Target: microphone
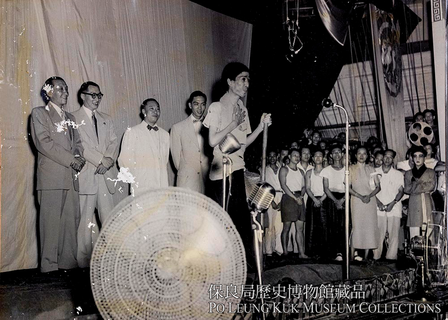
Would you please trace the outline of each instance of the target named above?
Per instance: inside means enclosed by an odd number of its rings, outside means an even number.
[[[248,199],[249,204],[251,208],[256,210],[260,212],[266,211],[269,207],[274,199],[275,195],[275,189],[269,184],[265,182],[258,182],[254,189],[252,191]]]
[[[334,107],[335,104],[331,101],[332,100],[328,98],[324,98],[322,101],[321,105],[326,108]]]
[[[219,144],[219,148],[223,154],[230,154],[240,149],[241,145],[233,134],[230,133],[229,132]]]

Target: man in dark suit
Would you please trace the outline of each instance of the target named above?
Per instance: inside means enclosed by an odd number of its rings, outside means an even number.
[[[200,91],[195,91],[189,96],[188,105],[192,112],[188,118],[180,122],[173,125],[170,135],[171,152],[174,164],[177,170],[177,186],[187,188],[202,193],[205,191],[205,183],[207,179],[209,168],[209,161],[204,151],[205,147],[204,138],[201,134],[203,114],[206,108],[206,95]]]
[[[31,113],[31,135],[38,152],[37,175],[37,182],[36,186],[38,199],[40,207],[39,225],[40,231],[40,266],[41,272],[51,272],[60,269],[73,269],[78,267],[77,258],[77,231],[80,217],[77,174],[82,168],[85,163],[83,156],[83,149],[74,116],[64,110],[69,94],[67,85],[61,77],[50,77],[43,86],[43,95],[48,105],[34,108]]]
[[[99,231],[98,224],[94,212],[98,209],[99,219],[103,226],[114,207],[113,195],[115,191],[115,184],[112,180],[117,179],[116,161],[118,154],[119,141],[115,133],[112,119],[108,114],[98,111],[103,95],[98,84],[88,81],[81,85],[78,95],[79,101],[82,105],[80,109],[72,113],[75,117],[77,122],[86,124],[79,126],[79,132],[84,150],[84,155],[86,163],[79,175],[81,216],[78,232],[78,263],[81,268],[89,267],[93,247],[98,237]]]

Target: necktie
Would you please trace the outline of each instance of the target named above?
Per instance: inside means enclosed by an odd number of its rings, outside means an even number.
[[[158,131],[158,127],[156,126],[147,125],[148,130],[151,131],[151,130]]]
[[[98,133],[97,120],[95,114],[95,112],[92,112],[92,122],[94,126],[95,132],[98,140]]]

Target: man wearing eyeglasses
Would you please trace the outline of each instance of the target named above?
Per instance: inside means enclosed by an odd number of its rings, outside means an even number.
[[[169,157],[170,140],[168,132],[157,125],[157,122],[160,116],[160,105],[156,99],[151,98],[143,101],[140,107],[143,120],[141,123],[131,128],[128,128],[123,137],[120,155],[118,161],[121,168],[127,168],[134,178],[136,183],[131,184],[131,194],[135,196],[142,194],[148,189],[168,187],[168,173],[167,169]]]
[[[87,161],[85,166],[78,176],[80,188],[79,192],[80,196],[81,218],[78,230],[78,250],[77,255],[78,263],[81,268],[89,267],[92,250],[99,234],[98,222],[95,216],[95,209],[98,209],[98,216],[103,226],[114,206],[113,195],[115,191],[115,185],[112,179],[116,179],[118,172],[116,166],[116,161],[118,154],[119,141],[115,133],[113,121],[109,115],[98,110],[103,97],[99,85],[92,81],[88,81],[82,84],[78,92],[78,100],[82,107],[73,113],[79,126],[79,131],[84,149],[84,155]]]

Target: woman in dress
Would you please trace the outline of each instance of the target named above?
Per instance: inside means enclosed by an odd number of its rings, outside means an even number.
[[[358,261],[362,261],[361,257],[357,255],[353,255],[355,249],[364,249],[364,259],[368,258],[369,249],[375,249],[378,245],[378,236],[379,234],[377,216],[377,203],[375,195],[381,190],[378,177],[375,173],[375,169],[372,166],[365,164],[368,157],[367,149],[364,147],[359,147],[356,152],[356,163],[350,166],[350,183],[351,205],[352,231],[351,241],[352,255],[352,259]],[[371,186],[371,179],[374,179],[374,187]]]
[[[305,255],[304,236],[305,213],[304,206],[303,197],[305,193],[305,189],[304,174],[297,166],[300,160],[300,152],[296,149],[291,149],[288,156],[290,160],[289,164],[281,168],[279,175],[280,184],[284,192],[281,202],[281,212],[283,227],[281,238],[283,250],[283,254],[287,255],[288,239],[289,232],[294,221],[296,230],[296,238],[298,246],[299,256],[301,258],[309,258]]]
[[[433,203],[430,193],[436,188],[436,175],[434,170],[430,169],[425,166],[425,159],[427,152],[423,147],[417,146],[413,146],[411,152],[411,156],[414,163],[414,167],[405,173],[404,193],[409,194],[408,216],[407,225],[410,229],[410,236],[411,240],[415,236],[422,235],[421,230],[423,225],[433,221],[432,217]]]
[[[330,147],[330,154],[331,164],[323,169],[320,174],[323,179],[324,192],[328,196],[323,202],[322,206],[327,218],[327,228],[323,230],[323,237],[327,239],[328,244],[325,253],[325,258],[335,259],[337,261],[343,261],[342,254],[344,250],[344,229],[345,211],[344,207],[345,203],[345,187],[344,183],[345,179],[345,168],[342,162],[342,148],[338,145],[334,145]]]
[[[306,241],[305,245],[306,249],[305,254],[318,258],[321,257],[327,246],[327,240],[325,231],[327,228],[327,221],[325,212],[322,206],[322,204],[326,197],[323,186],[323,177],[319,176],[323,168],[323,150],[315,150],[312,159],[315,165],[314,168],[306,172],[305,182],[306,186],[306,191],[308,195],[308,199],[306,205],[306,216],[305,237]]]

